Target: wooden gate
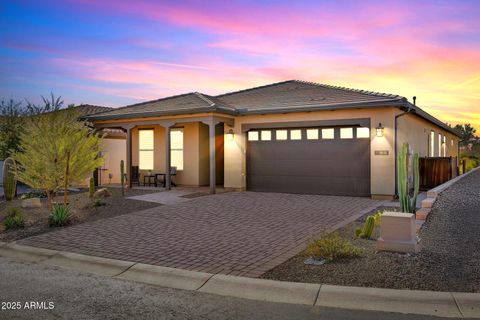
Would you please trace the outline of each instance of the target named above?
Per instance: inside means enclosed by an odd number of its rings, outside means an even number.
[[[457,157],[428,157],[426,158],[420,158],[420,190],[428,190],[433,188],[457,176]]]

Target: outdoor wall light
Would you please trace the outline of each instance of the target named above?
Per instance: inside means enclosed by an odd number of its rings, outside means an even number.
[[[379,124],[376,128],[376,136],[379,137],[383,137],[384,135],[384,127],[380,122]]]
[[[230,130],[227,133],[227,139],[230,141],[234,141],[234,131],[232,129],[228,129]]]

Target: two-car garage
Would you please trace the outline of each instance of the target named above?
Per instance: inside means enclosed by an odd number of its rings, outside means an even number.
[[[319,126],[295,126],[283,127],[281,123],[271,127],[247,129],[247,148],[246,167],[247,189],[253,191],[355,196],[370,196],[370,132],[369,125],[364,120],[363,125]]]

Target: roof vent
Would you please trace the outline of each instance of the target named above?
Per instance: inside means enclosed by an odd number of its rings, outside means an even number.
[[[416,106],[416,96],[413,96],[413,105]]]

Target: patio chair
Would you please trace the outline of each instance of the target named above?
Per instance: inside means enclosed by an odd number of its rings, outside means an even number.
[[[139,186],[140,186],[140,178],[139,167],[137,166],[132,166],[131,169],[132,170],[131,177],[131,185],[136,184]]]
[[[173,177],[176,176],[177,171],[177,167],[171,167],[170,169],[171,185],[176,187],[177,186],[173,181]]]

